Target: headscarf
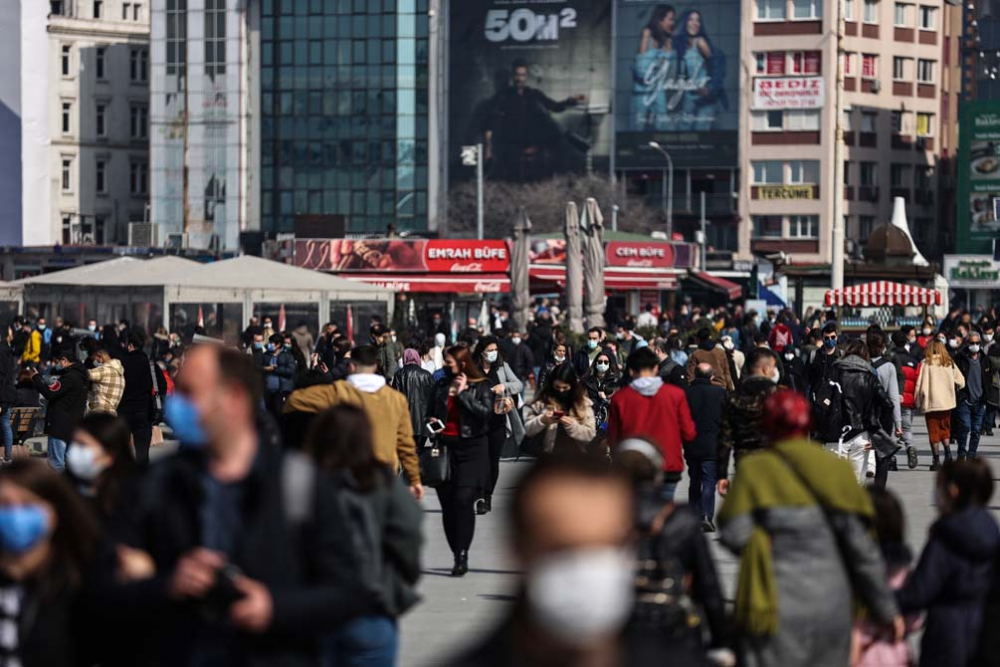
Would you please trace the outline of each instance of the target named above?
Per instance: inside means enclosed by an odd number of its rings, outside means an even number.
[[[418,351],[412,348],[406,348],[403,353],[403,365],[420,364],[422,360]]]

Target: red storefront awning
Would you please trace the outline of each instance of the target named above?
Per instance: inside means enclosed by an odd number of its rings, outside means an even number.
[[[645,289],[660,290],[676,290],[678,286],[678,274],[661,271],[643,271],[606,267],[605,272],[605,288],[612,291]],[[561,288],[565,285],[565,267],[560,265],[536,265],[529,268],[530,279],[534,283],[550,283]]]
[[[400,292],[443,293],[479,293],[484,294],[510,292],[510,281],[507,274],[495,273],[465,273],[443,274],[426,273],[414,274],[402,274],[340,273],[339,275],[350,280],[378,286]]]
[[[711,290],[727,295],[730,300],[739,299],[742,295],[742,287],[739,285],[723,278],[701,271],[692,271],[690,277],[694,281]]]

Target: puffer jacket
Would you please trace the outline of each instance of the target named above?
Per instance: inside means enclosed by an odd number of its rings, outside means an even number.
[[[850,426],[850,430],[846,432],[843,439],[846,441],[856,437],[863,432],[871,432],[880,428],[880,417],[884,412],[893,410],[891,400],[870,363],[855,355],[849,355],[833,364],[837,379],[840,384],[843,397],[843,414],[844,426]]]
[[[924,361],[920,366],[914,396],[914,405],[926,413],[930,412],[951,411],[957,406],[955,386],[964,387],[966,380],[957,366],[940,359],[935,355]]]
[[[894,358],[898,362],[902,377],[900,398],[901,408],[915,408],[914,396],[916,389],[916,385],[921,365],[919,361],[911,354],[904,349],[900,348],[894,352]]]
[[[294,378],[298,367],[292,353],[284,350],[273,352],[266,354],[264,358],[264,366],[274,366],[274,371],[264,374],[266,393],[272,393],[278,392],[287,393],[294,391]]]
[[[455,397],[460,407],[460,437],[464,439],[478,438],[487,435],[493,413],[494,396],[489,381],[470,383],[465,391]],[[434,387],[434,397],[429,416],[435,417],[443,423],[447,423],[449,390],[452,379],[446,372]]]
[[[778,389],[778,385],[768,378],[761,376],[746,376],[736,391],[728,399],[725,408],[717,455],[717,467],[719,479],[727,479],[731,455],[738,458],[744,454],[764,447],[765,442],[761,427],[761,421],[763,404],[767,397]]]
[[[390,386],[401,393],[407,398],[414,436],[418,438],[426,434],[424,429],[434,392],[434,382],[433,375],[418,364],[407,364],[398,370],[390,382]]]

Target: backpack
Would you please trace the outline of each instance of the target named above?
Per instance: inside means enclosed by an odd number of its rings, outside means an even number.
[[[844,433],[844,416],[843,393],[840,383],[834,380],[827,380],[813,393],[812,402],[812,411],[813,429],[819,442],[839,442]]]

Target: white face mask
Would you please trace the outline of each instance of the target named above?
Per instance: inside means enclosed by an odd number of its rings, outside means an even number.
[[[954,349],[958,348],[960,345],[960,340],[958,339],[952,339],[948,341],[949,346]]]
[[[565,356],[555,356],[554,359],[556,364],[561,364],[566,361],[565,360]]]
[[[992,342],[994,338],[994,334],[992,333],[984,333],[982,336],[983,341],[987,343],[988,343]]]
[[[970,353],[977,354],[980,350],[980,345],[978,344],[970,344],[968,347]]]
[[[81,444],[74,442],[69,447],[66,454],[66,465],[73,476],[82,481],[87,482],[94,482],[108,466],[108,463],[100,464],[95,461],[96,456],[91,448]]]
[[[770,379],[776,384],[778,384],[780,379],[780,372],[778,368],[774,368],[770,375]]]
[[[733,342],[730,340],[724,342],[723,345],[724,348],[729,351],[734,350],[735,346]]]
[[[785,353],[784,356],[786,360],[790,361],[794,359],[794,354],[792,353]]]
[[[596,368],[599,373],[603,373],[607,372],[610,368],[610,364],[596,364]]]
[[[493,350],[485,352],[485,358],[487,362],[492,364],[496,362],[498,358],[498,351]]]
[[[523,340],[519,337],[512,337],[511,342],[515,345],[520,345],[522,341]]]
[[[921,330],[924,336],[928,336],[932,333],[932,329],[929,327],[925,327]]]
[[[621,548],[607,547],[557,553],[546,558],[534,566],[527,576],[527,599],[533,619],[548,634],[571,646],[582,646],[594,640],[620,631],[627,621],[632,611],[634,596],[634,557]]]

